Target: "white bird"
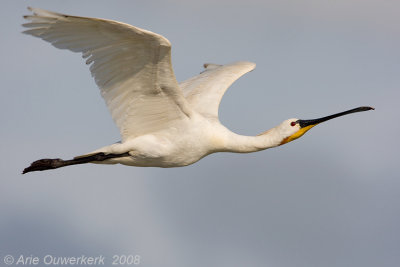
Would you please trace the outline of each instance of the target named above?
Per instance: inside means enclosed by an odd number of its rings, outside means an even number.
[[[246,136],[235,134],[220,123],[218,117],[218,107],[224,93],[231,84],[241,76],[255,68],[255,64],[250,62],[238,62],[226,65],[204,64],[205,70],[199,75],[178,84],[171,63],[171,43],[161,35],[120,22],[103,19],[71,16],[35,8],[28,8],[34,14],[23,17],[31,22],[22,25],[28,28],[24,33],[41,38],[56,47],[82,53],[98,86],[115,122],[121,133],[122,141],[69,160],[55,159],[42,159],[34,162],[28,167],[22,173],[52,169],[70,165],[88,163],[114,164],[118,163],[126,165],[137,166],[176,167],[189,165],[212,153],[219,152],[229,152],[246,153],[258,151],[282,145],[299,138],[312,127],[324,121],[351,113],[369,110],[373,107],[360,107],[322,118],[313,120],[288,119],[277,126],[256,136]]]

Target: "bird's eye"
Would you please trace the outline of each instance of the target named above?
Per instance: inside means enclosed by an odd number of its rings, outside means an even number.
[[[294,122],[291,122],[290,124],[292,127],[296,125],[296,122],[292,121]]]

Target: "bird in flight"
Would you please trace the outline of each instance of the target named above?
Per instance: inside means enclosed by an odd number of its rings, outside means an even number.
[[[176,167],[189,165],[212,153],[223,152],[250,153],[279,146],[297,139],[318,124],[340,116],[373,109],[372,107],[364,106],[317,119],[305,120],[292,118],[284,121],[277,126],[256,136],[245,136],[234,133],[220,123],[218,117],[219,104],[226,90],[234,81],[255,68],[255,64],[250,62],[237,62],[225,65],[204,64],[204,71],[198,75],[180,83],[176,80],[171,62],[171,44],[166,38],[158,34],[116,21],[103,19],[72,16],[29,7],[33,14],[24,16],[29,22],[22,25],[27,28],[24,33],[37,37],[49,42],[55,47],[81,53],[90,69],[92,75],[121,134],[121,141],[69,160],[55,159],[41,159],[34,162],[28,167],[24,169],[23,173],[53,169],[71,165],[88,163],[111,164],[121,164],[133,166]]]

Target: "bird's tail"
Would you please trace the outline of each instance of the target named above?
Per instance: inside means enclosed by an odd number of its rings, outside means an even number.
[[[34,171],[41,171],[63,167],[72,165],[89,163],[100,162],[108,159],[120,157],[124,157],[129,156],[128,152],[121,154],[108,154],[101,152],[97,153],[81,156],[76,157],[70,160],[63,160],[58,158],[56,159],[42,159],[35,161],[28,167],[23,170],[22,173],[23,174]]]

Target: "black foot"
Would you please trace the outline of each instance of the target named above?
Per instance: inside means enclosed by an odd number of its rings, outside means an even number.
[[[22,174],[23,174],[34,171],[40,171],[58,168],[64,166],[63,162],[65,162],[63,160],[58,158],[59,159],[41,159],[34,162],[28,167],[23,170]]]
[[[54,169],[66,166],[80,164],[96,162],[100,162],[108,159],[121,157],[125,157],[129,156],[129,152],[124,153],[120,154],[107,154],[100,152],[95,154],[87,156],[75,158],[70,160],[63,160],[58,158],[56,159],[41,159],[34,162],[28,167],[23,170],[22,174],[34,171],[41,171],[45,170]]]

